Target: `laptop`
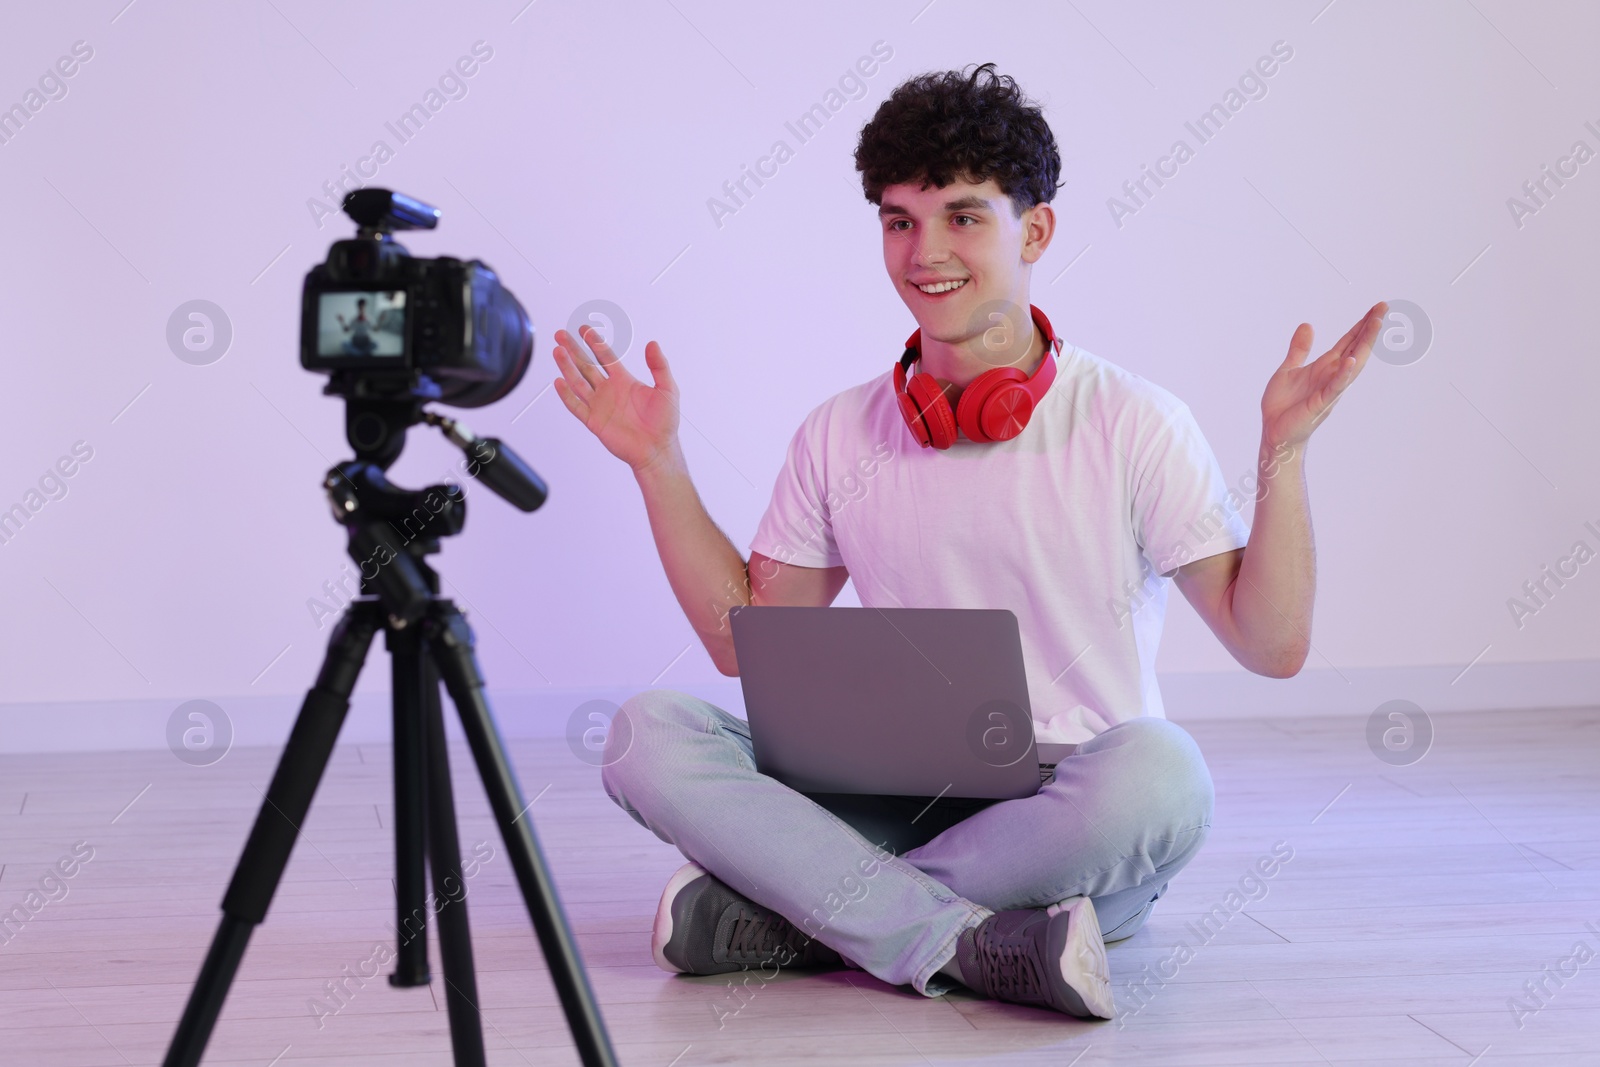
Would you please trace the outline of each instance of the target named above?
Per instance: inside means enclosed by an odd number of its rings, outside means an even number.
[[[1005,609],[744,606],[734,607],[729,614],[757,770],[801,792],[1007,799],[1033,795],[1075,745],[1036,745],[1016,615]]]

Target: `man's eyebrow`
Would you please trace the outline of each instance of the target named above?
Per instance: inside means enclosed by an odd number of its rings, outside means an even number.
[[[971,194],[946,202],[943,207],[946,212],[979,209],[994,211],[991,201]],[[880,217],[894,214],[911,215],[909,210],[897,204],[891,203],[885,203],[880,206],[878,213]]]

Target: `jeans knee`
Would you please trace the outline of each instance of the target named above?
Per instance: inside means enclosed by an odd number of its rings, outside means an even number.
[[[1159,811],[1152,813],[1183,824],[1182,829],[1209,824],[1214,806],[1214,785],[1199,746],[1184,728],[1163,718],[1143,716],[1114,725],[1099,736],[1113,742],[1129,772],[1146,785],[1149,798]]]
[[[654,776],[669,758],[673,748],[691,734],[707,732],[708,721],[703,702],[686,693],[658,687],[635,694],[621,704],[610,725],[601,756],[601,778],[607,793],[615,800],[619,792],[641,776]]]
[[[653,689],[634,694],[621,704],[608,727],[600,761],[602,784],[614,801],[629,772],[644,761],[644,754],[657,747],[654,739],[663,727],[675,722],[675,712],[681,702],[671,698],[684,696],[671,690]]]

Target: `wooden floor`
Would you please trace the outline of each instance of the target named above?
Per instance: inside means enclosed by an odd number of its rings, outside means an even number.
[[[1367,749],[1362,719],[1192,724],[1217,779],[1218,807],[1210,843],[1170,889],[1143,931],[1109,950],[1121,1018],[1096,1024],[956,993],[934,1001],[854,971],[784,975],[735,999],[724,978],[670,978],[651,964],[647,932],[663,881],[682,859],[614,807],[562,740],[512,744],[531,808],[623,1064],[653,1067],[736,1064],[1313,1064],[1368,1063],[1430,1065],[1600,1064],[1600,713],[1534,711],[1438,716],[1433,751],[1411,767],[1388,767]],[[218,918],[217,906],[278,753],[241,748],[210,768],[191,768],[167,753],[0,757],[0,912],[24,903],[55,863],[84,841],[94,854],[0,949],[0,1064],[87,1066],[159,1063]],[[381,977],[356,984],[336,1015],[325,983],[375,968],[393,931],[388,750],[371,745],[339,749],[266,924],[257,931],[210,1046],[207,1063],[395,1065],[450,1063],[441,987],[395,991]],[[502,849],[463,751],[454,752],[465,847],[488,840],[496,854],[468,884],[491,1064],[577,1063]],[[1245,879],[1280,841],[1294,854],[1270,880]],[[1233,913],[1227,895],[1242,882],[1256,900]],[[1193,924],[1210,911],[1217,931],[1203,940]]]

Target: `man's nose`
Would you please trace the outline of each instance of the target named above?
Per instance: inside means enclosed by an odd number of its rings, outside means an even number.
[[[941,238],[924,232],[915,238],[914,261],[919,265],[934,266],[947,261],[950,254],[948,246]]]

